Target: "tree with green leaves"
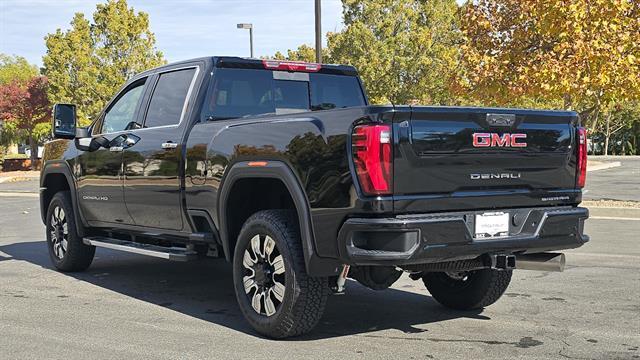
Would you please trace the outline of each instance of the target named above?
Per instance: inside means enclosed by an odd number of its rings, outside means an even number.
[[[49,94],[52,102],[71,103],[78,105],[78,117],[84,125],[96,117],[120,86],[136,73],[164,64],[163,54],[155,48],[155,37],[149,28],[149,18],[147,14],[128,7],[126,0],[110,0],[103,4],[98,4],[91,23],[82,13],[76,13],[71,22],[71,28],[64,32],[59,29],[45,37],[47,52],[43,59],[44,73],[50,80]]]
[[[303,44],[295,50],[289,49],[286,56],[279,51],[274,54],[273,58],[277,60],[304,61],[305,62],[315,62],[316,60],[315,48],[305,44]],[[329,56],[328,49],[324,48],[322,50],[323,55],[323,59],[328,59]]]
[[[24,85],[34,77],[39,75],[39,71],[37,67],[29,63],[24,57],[16,56],[11,56],[0,53],[0,85],[12,83],[16,81]]]
[[[450,81],[455,78],[458,71],[459,46],[461,38],[458,28],[457,7],[456,0],[343,0],[343,15],[345,27],[341,32],[328,34],[329,58],[330,62],[354,65],[359,71],[371,100],[375,103],[402,103],[451,104],[456,101],[450,90]]]

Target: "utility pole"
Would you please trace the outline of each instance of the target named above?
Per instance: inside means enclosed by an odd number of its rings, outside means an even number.
[[[250,57],[253,58],[254,58],[253,41],[253,27],[251,26],[249,30],[250,36]]]
[[[315,39],[316,63],[322,63],[322,40],[321,17],[321,0],[315,0]]]
[[[239,23],[241,24],[237,24],[237,28],[240,29],[247,29],[249,30],[250,38],[250,57],[252,58],[254,57],[253,44],[253,33],[252,31],[253,27],[251,23]]]

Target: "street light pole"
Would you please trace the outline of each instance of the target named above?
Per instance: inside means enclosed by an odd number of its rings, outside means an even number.
[[[253,41],[253,29],[252,25],[249,29],[250,39],[250,57],[253,58],[254,58]]]
[[[250,38],[250,57],[252,58],[254,57],[253,44],[253,27],[251,23],[239,23],[241,24],[237,24],[237,28],[240,29],[247,29],[249,30]]]
[[[315,42],[316,60],[317,64],[322,62],[322,40],[321,17],[321,0],[315,0]]]

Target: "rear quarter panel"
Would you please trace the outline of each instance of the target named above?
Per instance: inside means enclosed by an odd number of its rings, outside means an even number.
[[[324,257],[335,257],[337,253],[336,240],[339,228],[346,216],[371,211],[392,211],[392,202],[384,199],[373,204],[359,199],[351,174],[348,146],[352,126],[357,121],[390,121],[393,115],[391,107],[359,107],[286,115],[215,121],[195,124],[187,142],[185,187],[186,201],[189,209],[207,209],[219,228],[216,206],[218,193],[226,170],[236,162],[256,160],[278,160],[284,162],[292,169],[305,193],[309,204],[317,254]]]

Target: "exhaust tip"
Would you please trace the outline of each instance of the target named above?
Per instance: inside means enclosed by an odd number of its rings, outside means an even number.
[[[556,272],[560,272],[564,271],[566,260],[564,253],[537,253],[533,254],[529,254],[517,255],[516,258],[515,268],[522,270],[545,271]]]

